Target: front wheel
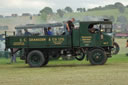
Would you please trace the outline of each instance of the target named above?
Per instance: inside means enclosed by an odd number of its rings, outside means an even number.
[[[100,49],[95,49],[91,51],[90,51],[88,55],[89,62],[93,65],[102,65],[106,63],[107,59],[107,57],[104,51]]]
[[[38,50],[33,50],[35,51],[32,51],[28,54],[27,59],[27,61],[30,67],[40,67],[44,65],[45,65],[46,61],[46,58],[45,58],[43,53],[42,52]]]

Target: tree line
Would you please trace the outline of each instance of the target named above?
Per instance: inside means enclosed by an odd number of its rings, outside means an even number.
[[[54,16],[54,14],[60,15],[58,16],[62,18],[63,18],[64,14],[68,13],[72,13],[75,11],[70,7],[68,6],[63,9],[57,9],[57,10],[56,14],[55,12],[53,12],[52,8],[48,7],[43,8],[40,12],[41,16],[42,16],[43,20],[46,20],[48,16]],[[125,12],[125,8],[128,8],[128,4],[127,6],[124,6],[122,3],[118,2],[114,3],[116,4],[105,5],[107,6],[101,7],[101,6],[93,8],[86,10],[86,8],[77,8],[75,12],[80,12],[93,11],[101,10],[114,9],[118,9],[120,13],[124,13]]]
[[[57,9],[57,12],[55,13],[53,12],[52,8],[48,7],[43,8],[40,12],[40,13],[44,20],[46,20],[47,16],[52,16],[53,14],[58,14],[62,19],[65,13],[73,13],[75,11],[70,7],[68,6],[63,9]],[[86,12],[86,9],[84,8],[77,8],[77,12]]]
[[[124,13],[125,12],[125,8],[128,8],[128,4],[127,6],[124,6],[121,2],[117,2],[114,4],[107,5],[103,7],[101,7],[101,6],[90,9],[87,10],[90,11],[94,11],[101,10],[114,9],[118,9],[120,13]]]

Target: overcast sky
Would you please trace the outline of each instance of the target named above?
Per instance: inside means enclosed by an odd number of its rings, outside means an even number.
[[[110,4],[114,4],[116,2],[120,2],[124,4],[124,5],[128,5],[128,0],[0,0],[0,14],[5,15],[11,15],[13,13],[21,14],[23,13],[27,13],[38,14],[40,10],[47,6],[51,7],[54,11],[55,11],[60,8],[62,9],[66,7],[67,6],[71,6],[69,7],[73,8],[73,10],[76,10],[76,8],[81,7],[86,8],[86,9],[95,7],[100,6],[104,6]]]

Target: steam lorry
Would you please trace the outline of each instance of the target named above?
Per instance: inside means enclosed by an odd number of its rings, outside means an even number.
[[[63,26],[64,25],[63,23],[43,24],[32,24],[28,25],[20,26],[15,27],[16,30],[23,30],[27,29],[28,30],[33,30],[32,35],[28,36],[22,35],[18,35],[16,34],[17,32],[12,35],[8,35],[8,32],[5,33],[5,38],[6,50],[9,49],[10,49],[12,54],[14,54],[19,51],[22,51],[20,58],[20,59],[25,60],[26,63],[29,64],[30,67],[40,67],[44,66],[48,63],[50,59],[49,58],[51,55],[54,59],[54,57],[61,57],[61,56],[65,57],[71,55],[69,56],[74,56],[77,60],[81,61],[81,60],[85,59],[91,63],[93,65],[102,65],[106,63],[107,59],[111,57],[112,56],[112,52],[111,54],[113,47],[114,39],[112,31],[112,22],[110,21],[81,21],[77,23],[74,29],[72,31],[72,35],[65,35],[62,30],[58,34],[50,36],[46,34],[47,28],[50,27],[54,30],[55,29],[64,29]],[[90,30],[90,25],[93,25],[93,28],[95,29],[92,33]],[[40,34],[43,33],[43,35]]]

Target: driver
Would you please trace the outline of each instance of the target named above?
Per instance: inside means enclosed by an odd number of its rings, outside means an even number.
[[[91,24],[91,26],[90,24],[88,28],[91,33],[95,33],[95,29],[93,24]]]

